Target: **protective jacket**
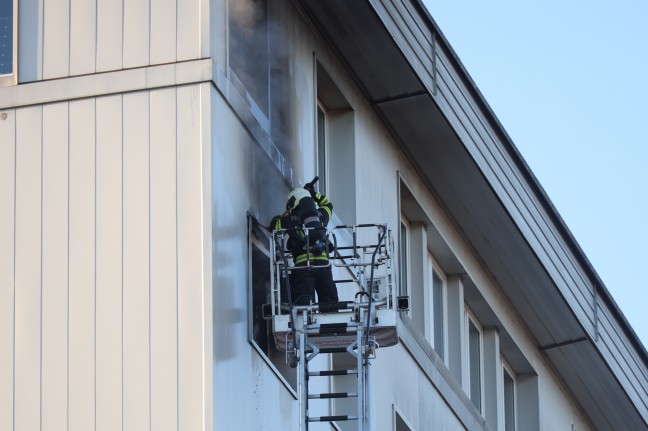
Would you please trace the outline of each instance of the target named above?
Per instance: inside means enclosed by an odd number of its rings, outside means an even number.
[[[303,265],[308,260],[317,265],[325,265],[328,261],[327,251],[326,228],[332,214],[333,205],[326,196],[303,189],[295,189],[289,196],[286,213],[275,223],[274,229],[286,229],[289,237],[287,246],[292,255],[295,265]],[[308,242],[304,229],[304,225],[308,230]],[[309,246],[307,252],[307,241]]]

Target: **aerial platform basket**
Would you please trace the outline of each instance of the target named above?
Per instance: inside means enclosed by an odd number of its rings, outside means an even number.
[[[290,252],[286,248],[287,230],[280,230],[273,232],[271,256],[272,273],[270,310],[266,310],[265,314],[272,319],[273,332],[277,348],[282,351],[290,350],[297,333],[307,332],[309,344],[324,352],[342,352],[356,341],[358,330],[377,347],[386,347],[398,344],[397,324],[398,310],[407,308],[407,300],[395,296],[392,272],[392,261],[393,241],[386,225],[377,224],[349,225],[338,226],[328,231],[329,244],[328,255],[341,302],[332,304],[317,304],[290,306],[285,280],[291,272],[310,270],[310,256],[305,266],[294,266]],[[304,240],[308,241],[308,229]]]

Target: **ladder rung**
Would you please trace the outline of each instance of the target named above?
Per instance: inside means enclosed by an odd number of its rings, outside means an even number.
[[[358,417],[356,416],[338,415],[340,416],[328,416],[312,417],[308,417],[307,420],[309,422],[320,422],[341,421],[345,421],[358,420]]]
[[[343,310],[353,309],[354,305],[354,301],[343,301],[339,302],[327,303],[322,302],[318,303],[320,313],[334,313]]]
[[[343,347],[333,347],[329,348],[321,348],[319,349],[319,353],[342,353],[347,352],[347,348]]]
[[[309,376],[335,376],[340,375],[357,374],[357,370],[353,369],[349,369],[351,370],[329,370],[319,371],[309,372]]]
[[[324,334],[333,334],[343,332],[347,332],[353,329],[357,329],[358,324],[354,323],[334,323],[330,324],[320,324],[319,329],[319,333]]]
[[[358,395],[357,393],[345,392],[341,392],[337,393],[329,393],[313,394],[308,396],[309,399],[323,399],[344,398],[348,398],[357,397]]]

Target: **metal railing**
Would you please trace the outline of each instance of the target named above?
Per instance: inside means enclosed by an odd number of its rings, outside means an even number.
[[[271,245],[271,301],[272,315],[288,314],[290,309],[290,301],[285,290],[286,281],[292,271],[306,270],[314,267],[323,268],[328,267],[346,269],[351,278],[334,280],[342,296],[354,298],[354,303],[369,302],[369,294],[375,302],[374,306],[390,308],[395,307],[394,290],[392,272],[392,260],[393,242],[390,231],[385,224],[362,224],[360,225],[342,225],[326,230],[325,238],[321,240],[324,244],[322,253],[326,254],[326,264],[317,250],[313,250],[314,241],[311,241],[313,228],[303,228],[291,230],[285,229],[273,231]],[[301,249],[306,255],[306,259],[298,264],[294,263],[295,257],[288,247],[288,237],[292,234],[299,234],[304,245]],[[294,306],[295,310],[301,310],[300,306]],[[354,309],[351,304],[348,309]]]

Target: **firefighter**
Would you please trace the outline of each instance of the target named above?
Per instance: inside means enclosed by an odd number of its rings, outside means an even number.
[[[271,223],[271,228],[275,230],[286,229],[288,236],[287,248],[293,256],[294,266],[303,268],[291,270],[290,279],[292,305],[307,305],[314,301],[316,291],[319,304],[333,303],[338,302],[337,289],[332,277],[332,273],[328,257],[328,242],[326,236],[326,228],[332,213],[333,206],[326,196],[315,192],[313,184],[309,183],[302,188],[296,188],[289,193],[284,214],[274,217]],[[309,228],[305,233],[304,227]]]

